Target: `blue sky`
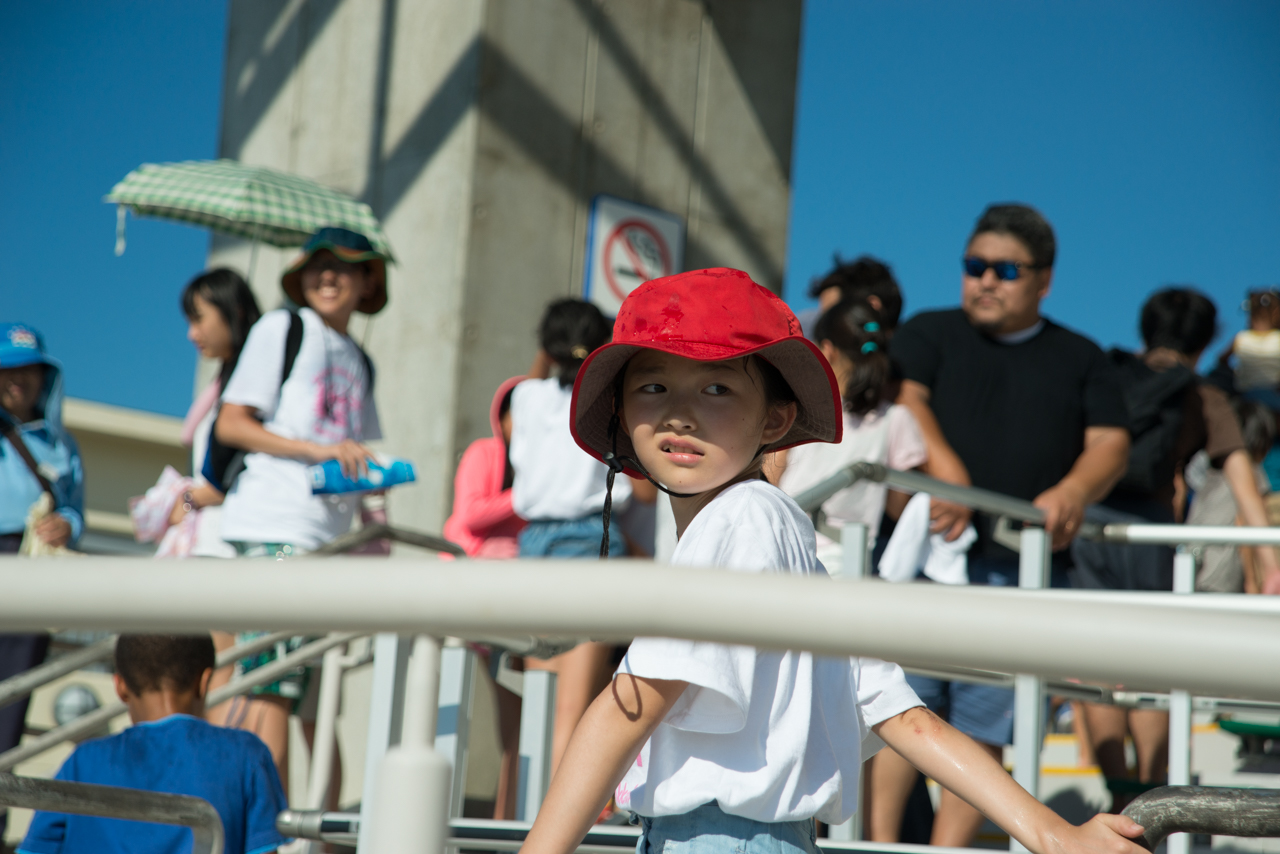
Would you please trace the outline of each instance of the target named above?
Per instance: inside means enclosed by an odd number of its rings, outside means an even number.
[[[787,296],[800,308],[808,281],[828,268],[833,254],[873,253],[891,263],[904,287],[908,312],[956,303],[959,286],[958,259],[974,219],[991,201],[1024,200],[1040,208],[1058,229],[1060,259],[1046,313],[1106,344],[1136,345],[1136,315],[1145,296],[1162,283],[1195,283],[1216,298],[1225,334],[1245,321],[1237,308],[1246,288],[1280,279],[1280,4],[1071,0],[950,3],[932,0],[807,0],[795,139]],[[66,362],[71,395],[180,416],[190,399],[194,359],[176,303],[181,287],[203,264],[209,241],[203,230],[131,218],[125,256],[113,256],[115,213],[100,197],[140,162],[216,157],[226,10],[225,0],[193,0],[179,4],[69,1],[56,4],[5,3],[6,26],[0,30],[0,184],[5,190],[9,274],[0,289],[0,320],[25,320],[44,330],[52,351]]]
[[[1280,4],[1071,0],[948,3],[893,0],[807,0],[799,93],[786,295],[799,305],[810,280],[830,267],[832,253],[877,255],[891,263],[905,291],[907,312],[957,304],[960,259],[970,228],[987,203],[1013,200],[1031,203],[1051,219],[1060,242],[1054,288],[1044,307],[1047,314],[1107,345],[1137,346],[1137,315],[1145,296],[1162,284],[1193,283],[1210,293],[1220,308],[1221,346],[1246,319],[1239,309],[1245,288],[1280,280]]]

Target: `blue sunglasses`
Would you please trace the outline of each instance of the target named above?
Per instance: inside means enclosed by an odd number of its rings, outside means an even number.
[[[976,278],[981,278],[988,269],[992,270],[998,279],[1005,281],[1012,281],[1018,279],[1024,271],[1038,269],[1035,265],[1011,261],[995,261],[989,262],[984,259],[973,256],[965,256],[962,260],[963,270],[966,275]]]

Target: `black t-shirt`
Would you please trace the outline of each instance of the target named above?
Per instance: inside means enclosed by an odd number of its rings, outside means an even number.
[[[1085,428],[1095,426],[1128,427],[1128,416],[1118,375],[1100,348],[1090,340],[1047,320],[1039,332],[1022,343],[1004,344],[974,329],[961,309],[920,313],[898,329],[891,342],[891,354],[905,378],[930,388],[930,404],[945,437],[968,469],[973,485],[1030,501],[1060,481],[1070,470],[1083,450]],[[1012,553],[990,541],[991,520],[981,520],[975,556],[1008,556]]]

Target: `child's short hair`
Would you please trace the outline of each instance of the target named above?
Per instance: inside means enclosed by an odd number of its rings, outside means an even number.
[[[1233,401],[1233,406],[1247,451],[1253,460],[1259,460],[1267,454],[1274,441],[1276,429],[1275,417],[1267,407],[1260,403],[1251,400],[1240,398]]]
[[[180,691],[191,690],[198,687],[203,672],[216,666],[215,648],[210,634],[191,636],[154,635],[124,635],[118,637],[115,649],[115,668],[130,691],[135,694],[167,688]]]
[[[1191,287],[1182,286],[1165,288],[1156,292],[1148,299],[1141,312],[1140,330],[1147,349],[1167,348],[1184,355],[1199,353],[1205,349],[1216,334],[1216,308],[1209,298]]]
[[[854,364],[853,371],[846,381],[843,397],[844,408],[850,413],[861,416],[876,409],[883,400],[892,377],[892,368],[887,352],[887,336],[880,319],[881,315],[864,299],[843,300],[822,315],[815,328],[815,339],[819,342],[828,341]]]
[[[579,367],[590,353],[609,341],[611,331],[609,322],[594,304],[579,299],[567,298],[552,302],[545,311],[539,327],[539,344],[559,369],[559,378],[562,388],[573,384]]]

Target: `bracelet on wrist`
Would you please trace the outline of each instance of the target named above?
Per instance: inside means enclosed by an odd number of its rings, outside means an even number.
[[[182,505],[185,513],[190,513],[197,509],[194,496],[191,490],[187,490],[183,492],[182,499],[183,503]]]

